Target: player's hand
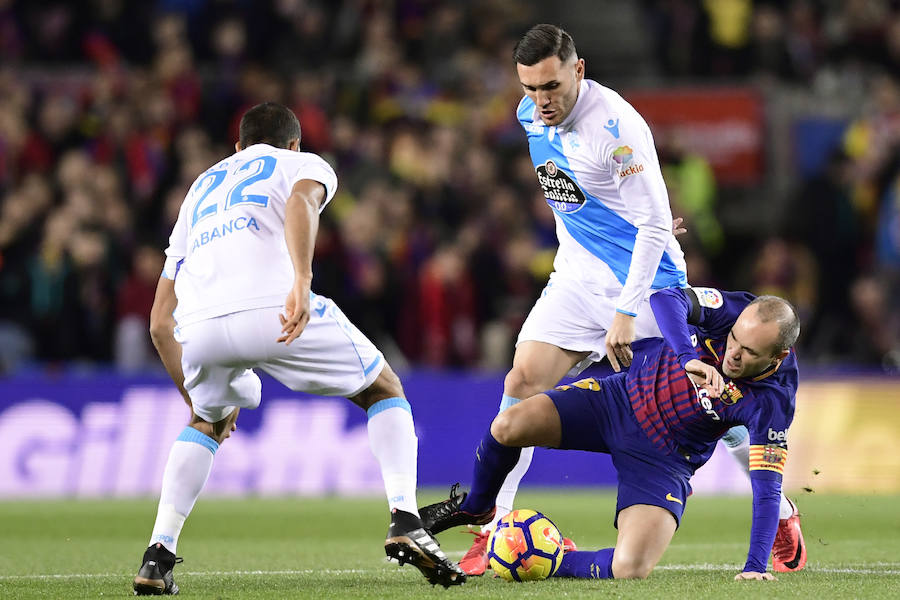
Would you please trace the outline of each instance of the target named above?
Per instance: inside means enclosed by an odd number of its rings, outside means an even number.
[[[715,367],[703,362],[698,359],[691,359],[685,365],[685,370],[693,382],[707,391],[711,397],[718,398],[724,390],[724,380],[722,376]]]
[[[672,231],[674,236],[678,236],[687,233],[687,228],[681,226],[684,219],[681,217],[677,217],[673,219],[672,227]]]
[[[774,581],[778,579],[770,573],[766,572],[741,572],[736,575],[734,579],[736,581],[747,580],[751,580]]]
[[[633,356],[631,344],[634,340],[635,332],[634,317],[617,311],[606,337],[606,344],[607,356],[614,371],[619,372],[622,367],[628,368],[632,361]]]
[[[299,337],[309,320],[310,316],[310,309],[309,298],[311,281],[297,278],[285,302],[285,315],[279,314],[279,318],[282,326],[282,334],[276,342],[283,342],[287,345]]]

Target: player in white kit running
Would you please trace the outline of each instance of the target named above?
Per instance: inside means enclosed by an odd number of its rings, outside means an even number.
[[[447,586],[464,583],[465,576],[423,528],[416,505],[417,442],[411,411],[400,382],[382,355],[329,298],[311,292],[312,260],[319,215],[334,194],[338,183],[333,169],[317,155],[299,151],[300,125],[292,111],[277,103],[261,103],[242,117],[236,153],[209,168],[195,180],[183,203],[170,240],[165,268],[159,281],[151,317],[151,334],[165,367],[192,410],[192,419],[172,446],[165,470],[155,526],[133,585],[136,594],[174,594],[179,591],[172,576],[179,533],[209,475],[217,448],[234,430],[239,410],[260,405],[261,383],[253,368],[263,369],[291,389],[320,395],[345,396],[367,412],[370,446],[380,465],[392,517],[384,550],[390,558],[417,566],[429,581]]]
[[[540,24],[529,30],[513,50],[518,76],[525,94],[517,109],[517,118],[527,134],[529,149],[540,185],[554,215],[559,246],[550,280],[520,330],[511,371],[506,375],[500,412],[524,399],[555,386],[565,374],[574,375],[606,355],[615,372],[631,364],[633,341],[661,335],[649,305],[649,296],[657,289],[688,286],[683,253],[673,234],[673,219],[650,128],[637,111],[616,92],[584,77],[584,60],[578,58],[571,35],[554,25]],[[487,533],[511,509],[520,480],[530,465],[534,448],[523,448],[519,462],[501,486],[494,520],[479,533],[460,565],[469,575],[482,575],[487,565],[486,553]],[[776,545],[775,570],[798,570],[802,565],[780,569],[778,558],[795,554],[789,550],[803,544],[795,507],[782,495],[782,525]],[[738,427],[726,433],[726,444],[745,469],[749,470],[749,441],[746,428]]]

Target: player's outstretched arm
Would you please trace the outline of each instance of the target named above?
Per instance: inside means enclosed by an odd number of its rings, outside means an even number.
[[[174,289],[175,281],[161,276],[158,283],[150,317],[150,332],[152,341],[168,373],[187,404],[191,405],[190,397],[184,387],[184,375],[181,365],[182,349],[180,344],[174,338],[175,321],[173,313],[177,305],[177,300]]]
[[[304,179],[296,182],[286,204],[285,223],[285,239],[294,269],[295,276],[291,291],[285,302],[285,315],[281,316],[282,334],[277,341],[289,344],[301,334],[309,320],[310,312],[309,300],[312,276],[312,261],[319,219],[319,210],[326,196],[325,186],[320,182],[308,179]]]

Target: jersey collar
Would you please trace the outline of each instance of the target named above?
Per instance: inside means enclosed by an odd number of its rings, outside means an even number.
[[[584,111],[588,103],[587,97],[587,93],[589,86],[587,78],[583,78],[580,83],[578,96],[571,112],[558,126],[559,129],[569,130],[573,128]]]

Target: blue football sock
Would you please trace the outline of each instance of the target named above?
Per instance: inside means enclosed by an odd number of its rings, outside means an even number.
[[[479,514],[491,510],[495,505],[497,495],[506,477],[516,464],[522,451],[519,447],[508,447],[499,443],[488,430],[477,448],[471,490],[460,508],[464,511],[473,514]]]
[[[599,579],[613,578],[612,567],[614,548],[606,548],[595,552],[587,551],[574,551],[565,553],[560,566],[554,577],[565,577]]]

